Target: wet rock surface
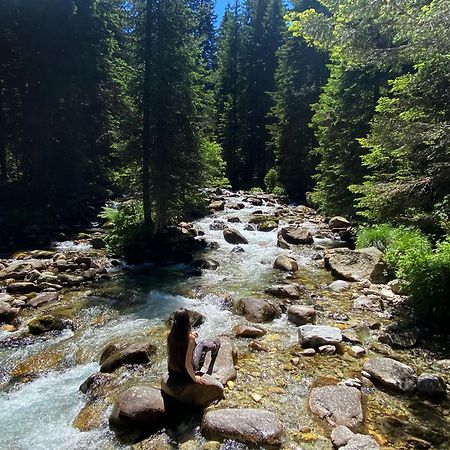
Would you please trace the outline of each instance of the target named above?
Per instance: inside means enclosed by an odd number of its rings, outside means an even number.
[[[414,370],[410,367],[398,361],[388,358],[379,357],[368,360],[363,366],[363,370],[369,374],[373,380],[388,388],[407,393],[415,390],[417,383],[417,377]]]
[[[351,429],[355,429],[363,424],[364,416],[362,406],[362,399],[361,392],[357,389],[353,387],[343,386],[327,386],[319,388],[313,388],[309,396],[309,406],[313,414],[324,420],[332,426],[345,426]]]
[[[342,341],[342,335],[341,331],[337,328],[324,325],[303,325],[298,329],[299,340],[300,344],[305,348],[310,347],[317,347],[325,345],[339,345]]]
[[[269,300],[262,299],[256,298],[246,298],[241,300],[240,306],[242,313],[247,320],[258,323],[267,322],[281,316],[281,308],[273,302]]]
[[[243,442],[262,445],[266,444],[273,445],[280,444],[283,436],[283,426],[276,416],[271,412],[259,409],[220,409],[222,410],[211,411],[205,414],[202,423],[202,433],[211,438],[217,438],[221,440],[228,439],[232,439]]]

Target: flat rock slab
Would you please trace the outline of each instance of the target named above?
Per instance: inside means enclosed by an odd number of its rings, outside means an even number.
[[[313,414],[324,420],[333,427],[343,425],[351,429],[358,427],[363,423],[364,417],[361,400],[361,393],[357,388],[340,385],[328,386],[317,388],[313,388],[310,393],[309,400],[309,406]]]
[[[54,292],[45,292],[39,294],[35,297],[29,301],[27,302],[27,306],[34,307],[36,308],[44,305],[47,304],[55,302],[59,300],[59,294]]]
[[[299,341],[302,347],[306,348],[311,347],[316,348],[325,345],[339,345],[342,341],[342,333],[338,328],[324,325],[304,325],[299,327]]]
[[[285,298],[290,299],[299,299],[301,295],[306,292],[306,289],[302,286],[296,283],[291,284],[278,285],[265,289],[265,292],[275,297],[285,299]]]
[[[274,413],[261,409],[236,409],[232,408],[207,412],[203,418],[201,429],[204,434],[210,439],[231,439],[242,442],[263,445],[277,445],[281,444],[284,432],[283,426]]]
[[[417,383],[417,377],[415,371],[410,367],[400,362],[390,358],[378,357],[369,360],[364,364],[363,369],[364,371],[369,373],[372,381],[375,381],[388,388],[403,392],[411,392],[415,390]]]
[[[205,407],[218,400],[222,399],[224,390],[223,386],[220,382],[208,375],[203,375],[203,379],[207,382],[203,385],[191,381],[183,382],[172,378],[167,374],[161,378],[161,390],[170,397],[180,402],[199,407]]]
[[[374,283],[384,283],[387,281],[384,275],[385,264],[382,262],[383,254],[378,249],[371,247],[366,249],[354,250],[346,248],[340,248],[327,250],[324,255],[325,267],[332,272],[334,276],[350,281],[360,281],[368,279]]]

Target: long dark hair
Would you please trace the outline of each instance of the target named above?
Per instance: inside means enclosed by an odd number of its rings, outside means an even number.
[[[189,315],[187,309],[181,308],[176,310],[174,314],[172,326],[167,339],[168,355],[168,368],[181,372],[185,372],[185,361],[191,327]]]

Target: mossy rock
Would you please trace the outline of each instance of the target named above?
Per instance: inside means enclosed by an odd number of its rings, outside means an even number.
[[[33,318],[28,324],[29,334],[38,335],[51,331],[55,330],[60,331],[68,327],[68,322],[60,318],[55,317],[51,315],[44,315]]]

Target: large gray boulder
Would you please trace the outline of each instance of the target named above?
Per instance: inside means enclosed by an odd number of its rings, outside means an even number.
[[[150,344],[137,344],[128,345],[124,348],[112,353],[101,365],[100,372],[107,373],[112,373],[118,368],[127,364],[148,364],[151,360],[152,356],[156,353],[156,347]]]
[[[346,248],[339,248],[327,250],[324,255],[325,267],[331,271],[334,276],[350,281],[361,281],[367,279],[374,283],[386,283],[387,280],[384,274],[385,269],[385,265],[382,259],[384,255],[378,249],[372,247],[364,249],[358,250],[353,250]]]
[[[338,328],[324,325],[304,325],[299,327],[299,341],[302,347],[306,348],[310,347],[317,348],[321,346],[328,345],[339,345],[342,341],[342,333]]]
[[[114,406],[109,419],[110,428],[116,433],[119,438],[125,438],[129,441],[136,441],[141,436],[151,431],[154,432],[163,427],[166,420],[166,412],[163,398],[160,390],[147,386],[136,386],[128,389],[120,395]]]
[[[270,300],[255,298],[246,298],[241,300],[240,306],[242,313],[246,319],[252,322],[260,323],[265,322],[271,321],[276,318],[281,316],[281,308]]]
[[[324,420],[333,427],[343,425],[350,429],[354,429],[363,424],[364,417],[362,405],[362,399],[361,392],[356,388],[343,385],[338,385],[334,386],[327,386],[312,389],[309,396],[309,406],[313,414]]]
[[[289,226],[281,229],[279,233],[285,241],[289,244],[299,245],[303,245],[312,244],[314,241],[312,234],[308,230],[301,228]]]
[[[182,382],[179,380],[173,378],[166,374],[161,378],[161,390],[170,397],[180,402],[199,407],[205,407],[214,402],[222,399],[224,389],[222,384],[214,378],[206,374],[202,377],[207,383],[203,385],[190,381]]]
[[[248,240],[236,229],[232,228],[227,228],[223,230],[223,234],[225,241],[231,244],[237,245],[242,244],[248,244]]]
[[[295,258],[291,257],[287,255],[279,255],[276,259],[273,266],[276,269],[289,272],[294,272],[298,270],[298,264]]]
[[[410,367],[400,362],[390,358],[380,357],[369,359],[364,365],[363,370],[371,375],[371,380],[377,382],[386,387],[397,391],[409,393],[416,389],[417,381],[417,377],[415,371]]]
[[[216,439],[221,440],[230,439],[242,442],[258,445],[280,445],[284,434],[283,426],[274,413],[261,409],[239,409],[231,408],[221,410],[209,411],[204,415],[201,428],[203,433],[210,439]]]
[[[316,311],[313,307],[297,305],[293,305],[288,308],[287,314],[288,316],[288,320],[298,326],[300,326],[315,322],[316,316]]]

